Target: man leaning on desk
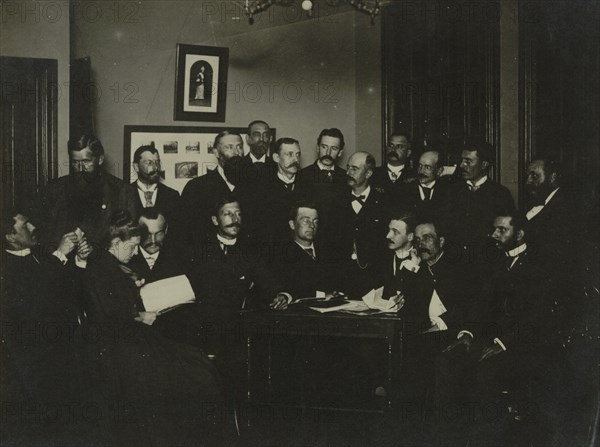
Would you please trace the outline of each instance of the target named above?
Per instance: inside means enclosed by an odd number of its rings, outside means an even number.
[[[275,255],[272,269],[276,276],[283,284],[288,295],[281,294],[273,302],[271,307],[275,309],[284,309],[291,301],[296,299],[317,296],[321,297],[332,296],[339,283],[337,270],[332,255],[330,246],[317,238],[319,225],[319,212],[316,204],[308,201],[300,201],[291,207],[289,219],[290,236]]]

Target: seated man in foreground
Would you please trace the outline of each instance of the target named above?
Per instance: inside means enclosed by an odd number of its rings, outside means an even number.
[[[555,319],[552,311],[551,284],[548,280],[547,273],[529,250],[525,238],[524,219],[514,213],[497,217],[494,222],[494,231],[492,235],[498,249],[506,253],[505,261],[496,265],[494,276],[490,279],[477,307],[471,307],[468,320],[472,323],[463,324],[457,338],[438,359],[436,367],[436,380],[437,408],[442,409],[461,402],[475,403],[477,429],[487,422],[482,412],[491,407],[507,415],[507,410],[502,404],[500,391],[504,389],[513,390],[513,401],[521,411],[528,411],[530,416],[540,417],[539,411],[548,403],[548,390],[556,379],[558,347],[553,344]],[[440,441],[444,442],[465,433],[466,419],[450,425],[442,426],[446,431]],[[539,440],[543,432],[549,436],[548,430],[539,430],[537,438],[541,445],[548,445]],[[531,419],[538,423],[527,428],[539,428],[540,419]]]

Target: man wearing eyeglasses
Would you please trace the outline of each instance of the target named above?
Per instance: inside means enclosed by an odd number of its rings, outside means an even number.
[[[82,230],[91,246],[97,245],[109,222],[111,214],[117,209],[126,209],[132,213],[135,213],[135,193],[126,182],[102,170],[104,162],[104,149],[100,141],[93,135],[87,134],[68,142],[70,166],[69,174],[49,182],[41,197],[42,203],[35,212],[41,211],[44,216],[37,219],[45,223],[41,241],[48,247],[50,253],[56,249],[61,238],[66,233],[71,232],[78,228]]]
[[[289,216],[289,222],[290,236],[287,242],[277,254],[276,260],[272,266],[274,272],[293,299],[318,296],[317,294],[324,296],[337,288],[335,274],[337,269],[328,253],[329,247],[317,239],[320,225],[319,212],[315,203],[303,200],[292,206]],[[284,303],[273,302],[273,307],[280,308]]]
[[[440,151],[436,150],[429,150],[424,152],[420,157],[417,169],[417,181],[406,185],[400,193],[401,200],[400,202],[405,208],[413,211],[419,220],[425,220],[429,219],[444,220],[448,201],[448,194],[449,184],[441,176],[443,169]]]
[[[135,151],[133,161],[133,167],[137,175],[137,180],[130,185],[134,189],[137,198],[136,205],[136,216],[139,216],[143,209],[154,207],[160,210],[166,219],[171,222],[178,222],[177,213],[179,209],[179,205],[180,197],[177,191],[160,182],[161,174],[161,162],[159,154],[153,142],[149,145],[141,146]]]
[[[385,194],[391,199],[395,201],[399,196],[404,185],[413,182],[416,178],[415,174],[410,165],[410,158],[412,153],[410,141],[407,134],[399,133],[394,133],[389,137],[385,152],[385,164],[375,169],[372,182],[375,188],[382,189]]]

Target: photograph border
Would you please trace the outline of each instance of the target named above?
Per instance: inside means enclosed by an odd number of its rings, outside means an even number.
[[[174,121],[195,121],[224,122],[226,114],[227,80],[228,72],[229,48],[221,47],[203,46],[177,43],[174,100]],[[219,60],[219,66],[218,79],[212,83],[217,86],[217,100],[216,112],[202,112],[184,111],[184,105],[186,100],[185,95],[186,58],[188,55],[209,56],[216,56]]]

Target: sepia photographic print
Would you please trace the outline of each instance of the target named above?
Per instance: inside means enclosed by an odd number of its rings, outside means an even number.
[[[590,447],[600,445],[600,200],[600,0],[1,0],[0,5],[0,131],[2,215],[0,278],[0,446],[415,447]]]

